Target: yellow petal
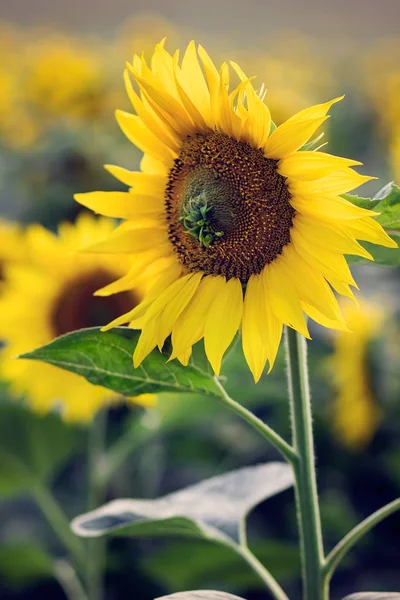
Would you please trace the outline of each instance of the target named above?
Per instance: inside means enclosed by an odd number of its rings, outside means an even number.
[[[315,105],[301,111],[293,116],[275,130],[268,139],[264,147],[264,152],[267,157],[277,159],[282,159],[297,151],[305,144],[318,128],[328,117],[326,116],[331,106],[343,98],[343,96],[323,104]]]
[[[303,196],[307,196],[311,194],[321,196],[338,195],[346,193],[375,178],[361,175],[349,167],[334,172],[324,177],[311,181],[289,181],[289,188],[292,194]]]
[[[305,302],[301,302],[303,309],[310,318],[321,325],[328,328],[346,332],[350,331],[349,330],[343,318],[340,320],[336,320],[326,317],[326,315],[318,310],[313,306]]]
[[[224,277],[215,277],[213,283],[215,296],[210,308],[206,321],[204,338],[206,355],[215,373],[219,375],[222,359],[225,352],[231,343],[240,325],[243,307],[243,295],[241,282],[237,279],[233,278],[226,282]]]
[[[214,298],[214,276],[205,276],[201,281],[194,296],[188,305],[178,318],[172,330],[172,339],[173,351],[171,355],[171,360],[186,353],[188,349],[202,338],[204,334],[206,320],[210,306]]]
[[[364,217],[370,218],[377,215],[376,213],[356,206],[344,199],[337,196],[324,196],[317,193],[315,195],[301,196],[296,194],[290,198],[290,203],[298,212],[311,217],[317,220],[332,221],[335,223],[339,220],[360,219]],[[340,226],[345,225],[342,222]]]
[[[163,293],[164,298],[160,298],[160,306],[163,306],[159,316],[158,325],[157,342],[160,349],[161,350],[166,338],[171,332],[179,316],[186,307],[194,295],[200,283],[203,273],[197,272],[188,277],[187,281],[181,284],[181,279],[171,285],[170,289]],[[146,315],[146,319],[152,318],[151,315],[153,310],[153,306],[149,311],[149,315]],[[154,310],[157,311],[157,300],[154,304]]]
[[[287,121],[275,129],[268,139],[263,149],[266,157],[274,159],[282,159],[299,150],[309,139],[328,117],[315,118],[298,122],[291,122]]]
[[[242,332],[242,342],[243,350],[246,360],[253,375],[255,382],[259,380],[261,376],[268,358],[268,350],[267,337],[270,333],[267,324],[267,312],[266,314],[267,303],[263,279],[260,275],[254,275],[248,280],[243,307]]]
[[[117,179],[130,187],[133,187],[137,191],[154,194],[158,193],[162,195],[164,191],[167,180],[166,176],[158,174],[150,174],[139,171],[133,171],[114,165],[108,165],[108,164],[103,167]]]
[[[329,227],[329,224],[321,223],[316,224],[312,218],[300,214],[296,216],[296,227],[302,235],[312,243],[322,248],[326,248],[346,254],[361,256],[367,259],[373,260],[373,256],[356,241],[355,236],[350,236],[345,229],[337,227]]]
[[[137,229],[118,231],[117,229],[109,238],[85,248],[81,251],[92,253],[118,254],[122,253],[127,254],[133,254],[145,252],[159,245],[166,246],[167,252],[169,248],[167,235],[165,231],[161,229],[151,228],[137,228]]]
[[[82,194],[75,194],[74,197],[76,201],[95,212],[104,216],[125,219],[135,219],[137,215],[146,215],[157,214],[162,215],[164,206],[163,197],[141,195],[131,192],[108,192],[96,191]]]
[[[278,172],[285,177],[297,180],[299,179],[305,181],[318,179],[326,176],[330,174],[334,171],[341,170],[346,167],[354,166],[363,164],[358,161],[343,158],[316,151],[301,151],[281,160],[278,165]]]
[[[164,175],[165,177],[168,175],[169,167],[165,165],[162,161],[159,161],[152,156],[148,154],[144,154],[140,162],[140,168],[142,173],[153,175]]]
[[[136,93],[133,88],[128,70],[125,68],[124,75],[124,79],[126,88],[128,95],[137,114],[140,118],[145,126],[159,139],[174,152],[179,152],[180,145],[179,140],[172,128],[158,117],[147,103],[142,100]]]
[[[284,270],[287,278],[291,281],[294,286],[301,301],[305,301],[316,309],[332,319],[341,320],[341,313],[336,299],[331,289],[322,275],[317,271],[309,266],[296,251],[293,245],[284,246],[281,256],[281,266]]]
[[[357,285],[352,276],[347,263],[343,255],[332,251],[326,248],[314,247],[311,242],[303,237],[296,227],[292,227],[291,234],[292,241],[297,251],[310,266],[319,270],[328,280],[332,277],[345,283],[352,285],[358,289]]]
[[[198,53],[201,61],[203,65],[206,76],[207,81],[210,94],[210,102],[212,118],[215,123],[217,119],[218,109],[218,97],[220,82],[220,77],[218,71],[215,66],[213,62],[203,47],[200,44],[198,48]]]
[[[364,219],[354,220],[344,224],[344,228],[349,234],[354,236],[358,239],[391,248],[398,248],[398,244],[394,239],[390,238],[378,222],[371,218],[362,218]]]
[[[266,287],[269,292],[271,307],[277,318],[287,325],[295,329],[308,338],[310,338],[305,319],[296,290],[292,283],[286,276],[285,271],[281,266],[281,257],[278,257],[262,271]]]
[[[118,109],[115,114],[118,124],[123,132],[130,141],[142,151],[149,154],[169,168],[172,166],[173,162],[177,155],[154,135],[144,124],[138,116],[130,114]]]

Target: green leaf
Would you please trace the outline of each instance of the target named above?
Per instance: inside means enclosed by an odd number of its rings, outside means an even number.
[[[389,592],[363,592],[361,593],[357,593],[347,596],[342,600],[400,600],[400,593],[394,592],[393,593]]]
[[[198,590],[196,591],[192,591],[182,592],[170,595],[157,598],[156,600],[244,600],[244,599],[225,592],[223,592],[212,590]]]
[[[400,241],[400,188],[392,182],[383,187],[372,199],[368,198],[361,198],[357,196],[346,194],[342,197],[359,207],[373,210],[381,214],[376,219],[382,226],[389,235],[399,243]],[[362,244],[372,255],[376,264],[388,266],[396,266],[400,264],[400,248],[388,248],[370,243],[362,242]],[[361,257],[351,256],[347,258],[349,263],[359,263],[372,264],[368,260]]]
[[[101,332],[99,328],[84,329],[61,336],[45,346],[23,355],[20,358],[44,361],[82,376],[95,385],[99,385],[126,396],[133,396],[145,393],[176,392],[195,392],[218,396],[218,392],[211,374],[203,369],[193,359],[186,368],[176,360],[168,363],[169,354],[153,350],[137,369],[133,368],[132,356],[138,342],[140,332],[126,327],[120,327],[107,332]]]
[[[380,200],[375,207],[376,211],[381,213],[377,219],[386,230],[400,230],[400,188],[393,183],[390,183],[378,193],[379,197],[377,198]],[[384,195],[380,196],[383,191]]]
[[[10,543],[11,544],[3,543],[0,547],[0,578],[10,586],[17,587],[22,587],[31,582],[52,576],[53,572],[52,560],[36,543],[35,545],[26,543],[22,544]]]
[[[0,496],[11,496],[29,491],[36,481],[48,482],[57,471],[69,458],[76,449],[77,443],[78,430],[66,424],[56,415],[39,415],[16,403],[1,403],[0,408]]]
[[[238,543],[240,525],[250,511],[262,501],[292,486],[294,481],[292,468],[285,463],[275,462],[244,468],[211,478],[171,494],[152,500],[118,500],[111,502],[96,510],[78,517],[72,522],[72,527],[76,534],[85,537],[95,537],[114,533],[126,536],[134,536],[181,535],[215,540],[227,544]]]
[[[152,554],[142,561],[142,568],[145,573],[168,589],[184,590],[197,587],[207,583],[213,586],[223,584],[236,590],[257,589],[263,585],[260,579],[238,555],[232,548],[204,540],[183,540],[174,543],[170,543],[164,548]],[[259,539],[252,542],[251,550],[266,567],[278,581],[289,581],[300,574],[300,557],[298,548],[296,544],[270,540]],[[188,560],[188,557],[195,557],[195,560]]]

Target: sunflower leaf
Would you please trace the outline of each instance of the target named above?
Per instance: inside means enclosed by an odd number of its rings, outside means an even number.
[[[212,590],[196,590],[190,591],[181,592],[157,598],[156,600],[244,600],[244,599],[225,592],[218,591]]]
[[[190,591],[181,592],[157,598],[156,600],[244,600],[244,599],[225,592],[218,591],[212,590],[196,590]]]
[[[244,468],[211,478],[168,495],[152,500],[133,499],[113,501],[96,510],[77,517],[71,525],[76,534],[85,537],[96,537],[110,534],[128,536],[147,536],[174,535],[213,540],[228,545],[237,544],[239,540],[239,532],[241,524],[251,510],[262,501],[292,486],[294,479],[291,467],[285,463],[273,462]]]
[[[126,396],[134,396],[146,393],[175,392],[191,392],[219,396],[211,374],[203,370],[202,366],[192,360],[188,366],[184,367],[177,361],[167,362],[169,355],[154,349],[138,368],[133,367],[132,356],[138,341],[140,332],[132,329],[121,327],[102,333],[99,328],[84,329],[61,336],[50,343],[20,357],[25,359],[40,360],[85,377],[92,384],[99,385]]]
[[[345,597],[343,600],[400,600],[400,593],[394,592],[362,592],[360,593],[355,593]]]
[[[342,197],[359,207],[372,210],[375,212],[380,213],[376,220],[394,240],[400,243],[400,188],[392,182],[383,187],[372,199],[346,194]],[[396,266],[400,264],[400,248],[389,248],[365,242],[361,243],[372,255],[376,264],[388,266]],[[347,258],[349,263],[369,263],[370,261],[361,257],[352,256]]]

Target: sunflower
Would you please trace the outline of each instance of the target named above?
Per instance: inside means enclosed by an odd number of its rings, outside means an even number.
[[[216,374],[220,372],[222,357],[241,326],[244,356],[257,382],[267,361],[273,366],[285,323],[309,338],[305,314],[326,327],[347,329],[332,288],[344,296],[354,297],[350,287],[356,285],[344,257],[346,253],[373,258],[356,240],[365,240],[391,247],[397,247],[374,219],[371,211],[357,207],[338,196],[370,180],[351,169],[359,162],[307,149],[307,143],[327,117],[328,111],[340,98],[301,111],[275,129],[262,89],[257,94],[252,83],[237,64],[230,63],[239,83],[230,90],[230,68],[225,62],[218,71],[204,49],[190,42],[180,65],[177,51],[173,57],[159,43],[148,65],[143,57],[135,56],[125,72],[126,87],[136,114],[117,111],[117,120],[129,140],[144,152],[140,173],[113,166],[107,169],[130,188],[127,192],[94,192],[76,195],[77,201],[101,214],[126,219],[107,240],[91,247],[92,252],[139,256],[150,264],[157,260],[168,261],[142,303],[110,324],[130,323],[143,329],[134,354],[134,365],[138,366],[156,345],[162,347],[167,337],[172,333],[172,357],[187,365],[193,345],[203,337],[207,356]],[[116,289],[129,289],[126,277]]]
[[[98,219],[88,214],[80,216],[75,224],[64,224],[59,227],[59,236],[54,235],[39,225],[32,225],[27,229],[23,241],[29,262],[18,264],[5,264],[3,290],[0,299],[0,338],[7,343],[0,354],[0,377],[10,383],[11,391],[17,396],[23,395],[34,410],[42,413],[59,408],[66,420],[88,421],[97,410],[114,398],[113,393],[99,386],[93,386],[81,377],[48,364],[36,363],[26,360],[15,360],[16,356],[49,342],[55,337],[80,328],[102,325],[141,301],[146,283],[138,277],[136,285],[130,291],[111,297],[93,297],[93,292],[103,286],[106,294],[108,285],[123,274],[128,267],[128,259],[72,254],[84,245],[98,241],[111,233],[114,225],[110,219]],[[153,401],[153,396],[144,395],[132,400],[145,406]]]
[[[333,427],[340,442],[351,449],[359,450],[365,447],[370,441],[375,433],[379,423],[379,409],[373,391],[371,379],[371,374],[368,363],[368,353],[370,345],[377,337],[385,319],[385,313],[378,304],[360,298],[358,306],[350,301],[343,303],[343,311],[351,332],[341,332],[336,335],[334,341],[334,354],[328,360],[329,369],[337,392],[332,414]]]
[[[22,232],[19,226],[15,223],[0,219],[0,294],[4,283],[4,271],[7,264],[20,262],[24,259],[23,236]]]

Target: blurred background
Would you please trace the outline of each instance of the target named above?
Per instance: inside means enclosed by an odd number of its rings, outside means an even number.
[[[155,44],[166,36],[169,52],[193,39],[204,45],[216,63],[233,59],[268,88],[266,100],[278,124],[296,111],[345,93],[347,98],[333,109],[327,130],[328,151],[364,161],[363,172],[381,178],[366,185],[361,194],[372,197],[387,181],[400,181],[400,4],[395,0],[318,1],[314,0],[179,1],[91,0],[15,0],[0,7],[0,295],[6,297],[16,264],[24,270],[34,251],[27,241],[36,223],[54,233],[62,222],[74,223],[82,209],[72,198],[74,192],[117,189],[117,183],[101,166],[114,163],[135,170],[141,157],[118,129],[113,114],[116,108],[130,110],[123,86],[122,69],[135,51],[149,56]],[[400,274],[398,269],[354,266],[362,294],[359,309],[345,306],[355,334],[350,338],[314,328],[310,354],[321,507],[327,551],[358,522],[385,503],[400,496],[400,369],[398,305]],[[5,600],[65,599],[65,548],[43,516],[44,508],[36,477],[70,519],[86,509],[88,470],[86,446],[99,404],[86,419],[66,419],[56,406],[39,407],[9,371],[4,376],[0,388],[0,597]],[[129,497],[153,498],[230,469],[279,458],[254,432],[215,402],[194,396],[174,398],[167,396],[146,407],[117,402],[108,407],[107,445],[119,463],[108,483],[104,498]],[[235,557],[210,544],[181,540],[115,540],[110,541],[105,582],[105,600],[117,600],[127,597],[143,600],[186,589],[207,588],[225,589],[251,600],[266,597],[257,580]],[[258,507],[249,518],[249,545],[294,598],[299,597],[300,571],[292,491],[288,491]],[[400,515],[387,519],[353,550],[333,579],[332,599],[361,590],[400,590]],[[281,355],[273,372],[255,387],[237,345],[223,367],[231,393],[288,439],[289,433],[284,361]],[[29,339],[38,313],[26,302],[21,319],[14,313],[2,314]],[[126,456],[117,455],[120,436],[133,440]],[[23,284],[35,288],[36,276]],[[0,319],[0,340],[7,338]]]

